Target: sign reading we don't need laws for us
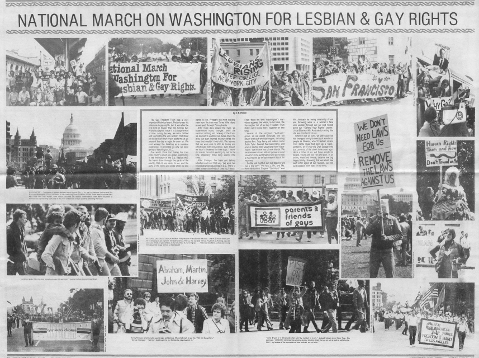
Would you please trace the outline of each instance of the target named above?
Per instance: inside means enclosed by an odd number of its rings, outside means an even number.
[[[358,122],[354,123],[356,145],[357,147],[358,164],[360,172],[361,182],[361,186],[363,190],[373,190],[391,187],[395,187],[395,181],[392,154],[390,136],[390,129],[387,115],[382,115]]]
[[[200,292],[208,292],[208,267],[206,259],[199,259],[195,260],[158,260],[156,268],[158,293]]]

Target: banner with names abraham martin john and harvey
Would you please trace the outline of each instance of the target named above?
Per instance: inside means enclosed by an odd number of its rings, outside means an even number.
[[[201,63],[160,62],[130,62],[128,63],[114,62],[110,64],[110,73],[112,78],[120,88],[121,92],[117,96],[172,94],[196,94],[200,93],[200,75]]]
[[[208,265],[206,259],[198,259],[194,260],[157,260],[157,281],[158,293],[200,292],[208,292]]]

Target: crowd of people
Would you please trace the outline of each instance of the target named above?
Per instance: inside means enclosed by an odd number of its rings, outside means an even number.
[[[123,294],[123,299],[116,301],[109,301],[109,332],[118,334],[122,333],[143,334],[221,334],[234,332],[234,305],[228,310],[222,297],[218,297],[217,302],[212,305],[210,317],[204,307],[199,304],[199,297],[197,293],[192,293],[161,297],[157,295],[153,301],[150,291],[144,292],[143,297],[134,298],[132,289],[126,289]]]
[[[307,106],[311,104],[311,83],[309,73],[307,70],[302,73],[298,70],[294,70],[290,73],[283,71],[278,73],[272,69],[271,82],[271,92],[272,106]]]
[[[14,210],[11,221],[7,226],[7,275],[13,275],[47,275],[62,276],[66,275],[81,276],[130,276],[129,269],[131,262],[131,247],[126,243],[123,231],[130,214],[126,212],[120,212],[114,215],[104,208],[100,207],[94,211],[93,217],[85,206],[57,205],[50,205],[47,211],[40,236],[29,249],[26,240],[26,224],[30,223],[32,232],[39,228],[39,220],[34,219],[38,227],[34,228],[32,213],[27,218],[27,212],[21,209]]]
[[[201,205],[191,204],[176,205],[170,208],[160,209],[156,209],[148,211],[142,208],[140,212],[141,218],[141,226],[142,234],[145,229],[175,232],[194,233],[207,235],[214,234],[220,235],[225,234],[233,235],[235,232],[235,219],[234,206],[230,206],[226,201],[221,205],[209,205],[205,204]]]
[[[456,329],[459,342],[459,350],[462,351],[464,347],[465,338],[468,333],[474,334],[474,319],[472,315],[467,316],[465,312],[455,314],[450,311],[444,312],[444,309],[433,311],[417,307],[413,308],[407,307],[396,307],[395,310],[391,309],[378,309],[374,311],[374,318],[376,322],[383,324],[386,331],[397,331],[401,330],[401,334],[409,337],[409,342],[410,346],[414,346],[419,341],[420,331],[420,324],[422,319],[454,323],[457,324]]]
[[[53,69],[49,71],[40,68],[30,71],[9,71],[7,78],[6,93],[8,106],[104,106],[104,86],[98,82],[97,77],[91,73],[86,71],[82,62],[77,62],[68,71],[62,66],[57,66]]]
[[[338,243],[339,238],[337,230],[338,220],[338,207],[335,194],[331,193],[327,197],[318,193],[317,191],[313,191],[311,195],[308,191],[302,190],[298,191],[295,196],[292,190],[287,191],[282,190],[274,192],[268,197],[266,197],[260,193],[240,193],[238,203],[239,239],[243,239],[243,234],[250,240],[254,240],[254,235],[251,235],[249,227],[247,226],[248,204],[271,203],[288,203],[302,202],[307,203],[320,202],[322,207],[322,218],[321,222],[324,223],[320,232],[322,238],[326,232],[329,244]],[[303,238],[303,231],[286,232],[287,237],[296,237],[296,241],[301,242]],[[317,233],[314,231],[306,231],[307,242],[311,242],[312,235]],[[285,232],[276,232],[276,239],[285,238]],[[261,229],[254,229],[256,237],[260,239],[261,233]],[[271,231],[266,234],[272,234]]]
[[[240,331],[249,332],[250,326],[256,326],[258,332],[265,328],[273,331],[273,314],[279,321],[278,330],[289,330],[289,333],[309,333],[310,324],[317,333],[337,332],[341,329],[342,313],[340,298],[342,293],[338,288],[338,280],[331,279],[320,289],[316,288],[315,280],[310,282],[302,287],[281,288],[277,294],[271,294],[268,288],[251,290],[245,288],[241,290],[239,299],[240,321]],[[368,296],[363,280],[358,280],[358,285],[352,293],[352,309],[351,316],[344,329],[348,331],[355,329],[363,333],[369,330],[367,320]],[[322,323],[319,327],[316,321],[316,312],[322,312]],[[332,271],[329,275],[334,276]]]

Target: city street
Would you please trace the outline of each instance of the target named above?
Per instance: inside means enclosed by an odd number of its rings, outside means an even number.
[[[25,343],[23,331],[23,327],[12,329],[12,337],[7,337],[7,348],[8,352],[26,352],[30,353],[45,352],[90,352],[94,351],[91,346],[91,342],[86,340],[80,341],[34,341],[34,346],[25,347]],[[104,332],[102,328],[100,335],[99,342],[97,351],[104,352]]]
[[[243,236],[242,242],[256,242],[278,244],[328,244],[326,230],[323,236],[318,232],[311,234],[311,239],[308,239],[305,231],[303,234],[302,239],[299,243],[296,238],[299,238],[299,232],[294,234],[294,236],[292,232],[289,237],[286,232],[283,238],[281,232],[278,240],[277,232],[261,232],[258,238],[255,232],[250,232],[250,237]],[[336,244],[335,240],[332,244]]]
[[[118,106],[186,106],[206,106],[206,100],[207,96],[205,89],[205,94],[179,95],[180,96],[172,95],[166,95],[162,99],[158,94],[155,98],[151,98],[151,94],[146,96],[142,95],[136,96],[136,98],[130,97],[124,97],[124,103],[122,98],[120,97],[115,98],[115,105]]]
[[[367,240],[361,240],[361,246],[356,247],[356,234],[353,234],[353,238],[350,240],[346,240],[342,239],[341,244],[342,249],[341,266],[342,271],[341,272],[342,277],[355,278],[366,278],[370,277],[369,268],[369,256],[371,243],[371,239],[369,236]],[[397,277],[402,278],[408,278],[412,277],[412,267],[410,264],[406,267],[396,266],[395,272]],[[381,266],[378,276],[380,278],[385,278],[385,273],[383,267]]]
[[[404,354],[413,354],[428,355],[432,353],[432,351],[437,352],[437,354],[459,354],[459,341],[456,333],[454,348],[437,347],[428,345],[420,345],[417,341],[417,335],[416,338],[416,344],[410,347],[409,339],[409,335],[401,335],[404,325],[397,330],[393,327],[386,331],[384,327],[384,322],[375,321],[373,339],[377,343],[372,346],[381,351],[382,356],[394,355],[400,352]],[[475,334],[467,333],[465,341],[464,348],[460,353],[465,355],[469,354],[471,355],[475,353],[474,348]]]

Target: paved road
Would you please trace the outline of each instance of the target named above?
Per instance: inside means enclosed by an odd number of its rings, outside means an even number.
[[[167,95],[161,99],[158,95],[154,99],[149,95],[145,96],[141,95],[136,97],[136,99],[129,97],[125,97],[124,105],[127,106],[199,106],[206,103],[207,94],[197,94],[193,95],[181,95],[177,97],[173,95],[169,96]],[[123,106],[123,102],[121,98],[115,98],[115,106]],[[206,89],[204,92],[206,93]]]

